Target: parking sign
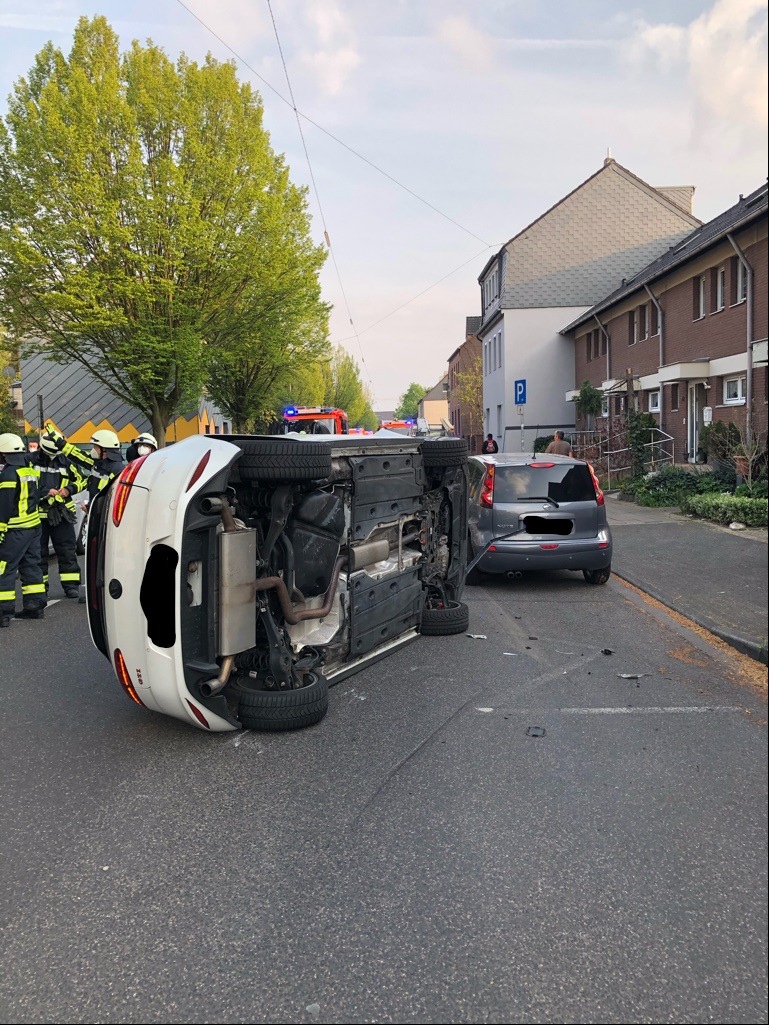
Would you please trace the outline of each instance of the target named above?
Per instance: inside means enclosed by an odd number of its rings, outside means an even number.
[[[514,400],[516,405],[522,405],[526,404],[526,379],[514,380]]]

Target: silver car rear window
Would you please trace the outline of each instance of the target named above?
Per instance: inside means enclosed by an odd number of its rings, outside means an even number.
[[[496,466],[494,478],[494,502],[502,504],[510,504],[527,499],[547,498],[560,503],[594,501],[596,497],[591,475],[585,464],[552,464],[544,460],[531,465],[509,466]]]

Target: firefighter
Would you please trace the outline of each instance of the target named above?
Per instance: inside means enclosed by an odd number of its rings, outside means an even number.
[[[38,507],[41,521],[41,565],[47,594],[48,578],[47,572],[49,539],[57,556],[59,576],[66,598],[75,598],[79,597],[80,571],[77,559],[75,530],[76,512],[72,496],[86,487],[86,481],[76,464],[62,453],[50,437],[44,434],[40,437],[39,449],[31,457],[31,461],[40,471]]]
[[[15,615],[19,619],[43,619],[46,601],[40,558],[40,518],[37,507],[39,469],[31,464],[20,436],[8,433],[0,435],[0,627],[9,627],[15,611],[16,577],[18,572],[22,582],[23,610]]]
[[[78,466],[85,478],[88,495],[84,508],[101,492],[110,485],[125,467],[117,434],[113,430],[103,429],[95,431],[90,440],[92,446],[88,455],[72,443],[67,441],[60,433],[51,428],[43,435],[56,449]]]
[[[129,447],[126,454],[126,461],[129,462],[157,451],[158,446],[155,437],[149,433],[143,433],[136,438]]]

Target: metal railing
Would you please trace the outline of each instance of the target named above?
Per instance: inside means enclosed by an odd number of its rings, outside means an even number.
[[[590,462],[601,476],[605,477],[609,490],[612,486],[612,480],[616,481],[631,472],[633,468],[633,457],[631,448],[625,444],[627,436],[624,432],[612,437],[602,432],[572,432],[571,443],[576,456]],[[644,445],[645,453],[644,465],[647,473],[666,465],[675,463],[675,442],[673,437],[658,428],[649,428],[651,440]]]

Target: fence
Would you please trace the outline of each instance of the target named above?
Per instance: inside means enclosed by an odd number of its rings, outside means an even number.
[[[572,432],[571,443],[576,457],[588,460],[601,477],[606,479],[608,488],[612,487],[614,483],[631,472],[633,467],[633,456],[631,448],[627,444],[627,434],[624,430],[612,435],[597,431]],[[650,440],[644,446],[645,454],[644,463],[647,471],[655,470],[665,465],[675,463],[675,443],[673,437],[658,428],[649,428]]]

